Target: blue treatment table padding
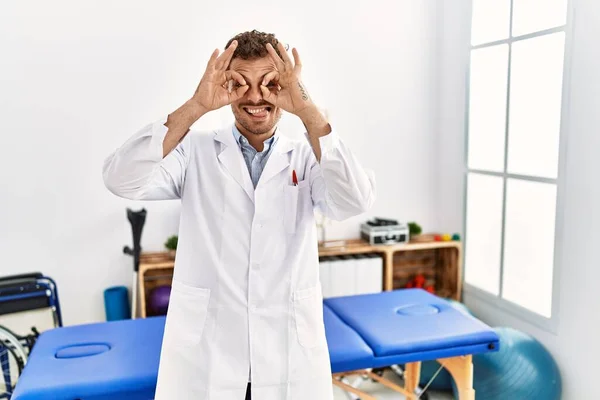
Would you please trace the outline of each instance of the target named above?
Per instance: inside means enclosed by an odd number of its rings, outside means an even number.
[[[491,328],[477,319],[454,308],[449,302],[421,289],[405,289],[373,294],[329,298],[324,300],[325,307],[331,310],[345,326],[347,332],[340,336],[345,344],[336,344],[336,348],[355,349],[354,345],[345,339],[353,333],[357,333],[373,352],[374,356],[372,360],[365,359],[364,363],[356,361],[347,364],[337,363],[338,359],[331,359],[336,372],[359,368],[370,368],[472,354],[498,350],[498,336]],[[342,331],[343,327],[336,321],[336,331]],[[335,354],[342,359],[345,354]],[[330,343],[338,338],[331,337]]]
[[[323,312],[326,335],[332,368],[332,372],[346,371],[365,368],[365,365],[372,365],[374,361],[374,355],[372,350],[362,339],[356,332],[349,327],[328,307],[324,304]]]
[[[92,400],[147,400],[153,398],[156,384],[165,317],[155,317],[143,319],[124,320],[59,328],[43,332],[36,343],[11,400],[73,399]]]
[[[473,317],[452,307],[450,303],[420,289],[405,289],[390,292],[325,299],[323,309],[325,329],[333,373],[388,366],[398,364],[492,351],[498,349],[498,338],[492,329]],[[25,369],[18,382],[12,400],[75,400],[145,400],[153,398],[158,370],[165,317],[151,317],[146,319],[124,320],[59,328],[42,333],[34,347]]]

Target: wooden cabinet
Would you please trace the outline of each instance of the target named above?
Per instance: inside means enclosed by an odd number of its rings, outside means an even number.
[[[460,301],[462,297],[462,246],[460,241],[428,241],[391,245],[379,245],[373,246],[359,239],[353,240],[327,242],[319,248],[319,257],[342,255],[376,253],[380,254],[383,260],[383,275],[382,288],[386,291],[403,288],[409,280],[417,274],[421,274],[426,278],[427,284],[433,286],[438,296]],[[138,317],[146,317],[154,314],[147,307],[151,290],[158,286],[171,284],[174,262],[171,254],[167,252],[141,253],[138,278]]]
[[[142,253],[140,257],[140,261],[138,273],[138,298],[137,317],[143,318],[154,315],[148,306],[150,294],[153,289],[159,286],[166,285],[171,285],[174,265],[174,260],[171,254],[167,252],[153,252],[151,253]]]
[[[462,297],[462,270],[461,266],[462,248],[460,241],[429,241],[391,245],[371,245],[361,240],[349,240],[338,246],[324,246],[319,248],[319,256],[333,256],[351,254],[377,253],[382,256],[384,264],[382,288],[386,291],[403,288],[410,279],[418,274],[424,275],[428,283],[435,288],[435,294],[441,297],[449,298],[460,301]]]

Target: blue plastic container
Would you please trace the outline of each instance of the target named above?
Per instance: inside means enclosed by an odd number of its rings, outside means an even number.
[[[104,297],[106,317],[106,321],[113,321],[117,320],[130,319],[131,315],[128,296],[128,289],[124,286],[108,287],[104,292]]]

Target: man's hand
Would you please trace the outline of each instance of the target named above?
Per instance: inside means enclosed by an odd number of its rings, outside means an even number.
[[[219,50],[217,49],[213,52],[207,66],[206,70],[196,91],[191,101],[198,106],[202,114],[218,109],[237,100],[242,97],[249,88],[243,77],[238,72],[231,70],[227,70],[238,43],[234,40],[226,50],[219,56]],[[231,85],[235,81],[239,85]],[[231,91],[232,86],[237,88]]]
[[[248,87],[243,77],[237,72],[227,70],[234,52],[237,47],[237,41],[233,41],[227,49],[219,57],[219,49],[215,50],[208,62],[206,70],[193,96],[174,112],[169,115],[165,125],[169,129],[163,141],[163,157],[167,156],[183,139],[187,134],[191,126],[203,115],[233,102],[244,96]],[[231,90],[234,81],[238,83],[235,90]]]
[[[281,41],[277,45],[283,60],[277,53],[270,43],[265,46],[276,66],[276,71],[272,71],[264,77],[261,87],[262,94],[264,99],[274,105],[286,111],[299,116],[304,112],[314,105],[306,89],[301,80],[301,70],[302,66],[298,51],[294,48],[292,51],[294,59],[293,64]]]
[[[269,73],[264,78],[261,87],[263,98],[267,101],[282,109],[298,116],[302,121],[307,130],[309,140],[317,160],[321,159],[320,137],[327,135],[331,132],[331,127],[326,119],[319,111],[317,107],[312,101],[306,89],[301,80],[301,72],[302,64],[297,50],[293,47],[292,52],[294,59],[294,64],[280,41],[277,46],[282,57],[280,57],[270,43],[266,45],[267,50],[275,63],[277,70]]]

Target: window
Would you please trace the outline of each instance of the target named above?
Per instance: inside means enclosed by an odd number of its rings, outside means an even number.
[[[468,102],[466,161],[465,232],[465,280],[467,289],[500,301],[508,307],[546,319],[552,318],[557,202],[559,171],[563,83],[567,18],[567,0],[472,0],[472,15]]]

